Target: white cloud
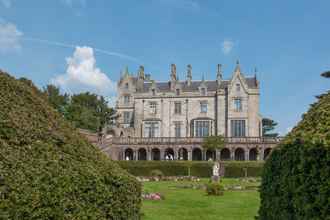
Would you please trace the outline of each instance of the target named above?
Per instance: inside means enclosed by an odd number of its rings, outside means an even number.
[[[11,8],[12,4],[11,0],[1,0],[0,2],[4,7],[8,9]]]
[[[11,23],[1,22],[0,20],[0,52],[4,53],[9,52],[14,50],[15,51],[19,50],[21,48],[20,41],[23,34],[21,31],[19,31],[15,25]]]
[[[232,50],[234,46],[234,42],[230,40],[226,39],[228,40],[224,40],[222,43],[222,51],[225,55],[229,54]]]
[[[59,75],[51,80],[51,82],[59,87],[66,92],[71,93],[85,92],[87,91],[95,93],[104,96],[111,101],[116,92],[116,83],[114,82],[104,73],[98,68],[96,66],[96,60],[95,60],[93,48],[84,46],[85,47],[76,47],[73,56],[66,59],[67,63],[67,69],[65,74]]]

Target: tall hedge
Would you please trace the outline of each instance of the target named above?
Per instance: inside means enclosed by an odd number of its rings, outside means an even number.
[[[0,71],[0,219],[89,219],[138,219],[141,203],[141,186],[134,178],[105,156],[95,147],[90,144],[83,138],[50,107],[40,91],[28,80],[17,80],[7,74]]]
[[[136,176],[149,176],[152,170],[160,170],[166,176],[186,176],[190,174],[191,176],[204,177],[212,177],[212,171],[213,163],[204,161],[203,162],[195,161],[116,161],[120,166],[125,169],[130,173]],[[257,162],[247,161],[245,162],[229,161],[224,162],[225,166],[225,177],[245,177],[246,173],[250,177],[257,177],[261,175],[262,170],[263,166],[263,162]]]
[[[259,211],[259,218],[263,220],[282,219],[302,220],[307,219],[319,220],[330,219],[330,91],[326,94],[320,96],[318,102],[312,105],[309,111],[304,115],[302,120],[276,149],[272,153],[265,164],[262,176],[262,182],[260,194],[261,198],[261,205]]]

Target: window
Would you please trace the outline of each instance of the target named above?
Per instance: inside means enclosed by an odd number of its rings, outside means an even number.
[[[232,137],[245,137],[246,133],[245,135],[245,120],[231,120],[231,133]]]
[[[150,102],[150,113],[152,114],[156,114],[157,112],[157,102]]]
[[[129,88],[129,84],[127,83],[125,83],[125,89],[128,89]]]
[[[234,99],[234,107],[235,111],[242,111],[242,100],[240,99]]]
[[[207,102],[201,102],[200,105],[200,109],[201,113],[207,113]]]
[[[176,137],[181,137],[181,122],[174,122],[175,136]]]
[[[176,95],[180,95],[180,89],[176,89]]]
[[[206,95],[206,89],[205,88],[201,88],[201,95],[204,96]]]
[[[241,90],[240,85],[241,84],[236,84],[236,91],[239,92]]]
[[[209,128],[210,122],[208,121],[196,121],[195,124],[195,136],[198,137],[204,137],[209,136]]]
[[[152,95],[155,96],[156,94],[156,90],[154,89],[152,89]]]
[[[129,124],[130,122],[130,112],[124,112],[124,122],[125,124]]]
[[[159,122],[145,122],[144,125],[144,137],[150,137],[148,138],[154,137],[158,137],[159,135]]]
[[[124,104],[129,104],[130,102],[130,96],[129,95],[125,95],[124,98]]]
[[[175,102],[174,105],[174,113],[177,114],[181,114],[181,102]]]

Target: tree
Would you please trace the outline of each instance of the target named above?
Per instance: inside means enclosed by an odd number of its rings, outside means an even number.
[[[212,150],[221,149],[223,148],[225,143],[224,138],[224,137],[220,135],[218,136],[209,136],[204,138],[202,145],[203,148],[208,150]]]
[[[61,95],[60,92],[59,88],[54,85],[48,84],[43,90],[44,94],[46,94],[48,100],[51,105],[57,110],[61,113],[64,113],[66,105],[67,105],[69,100],[69,96],[67,94]]]
[[[65,118],[72,122],[76,127],[90,130],[96,132],[102,132],[103,128],[110,122],[110,117],[114,114],[114,110],[108,106],[107,102],[103,96],[99,96],[87,92],[71,96],[71,99],[66,112]]]
[[[320,75],[326,78],[330,78],[330,71],[325,71],[327,72],[324,72]]]
[[[278,133],[268,133],[274,130],[278,123],[273,120],[269,118],[263,118],[262,121],[262,128],[263,132],[262,132],[264,137],[277,137],[278,135]]]

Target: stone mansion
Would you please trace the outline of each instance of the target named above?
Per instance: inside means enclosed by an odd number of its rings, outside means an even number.
[[[175,63],[171,65],[169,81],[161,82],[153,80],[149,74],[145,74],[143,65],[140,67],[136,76],[130,74],[127,69],[122,74],[118,86],[118,97],[116,105],[117,118],[113,137],[105,141],[105,146],[103,150],[111,155],[112,159],[119,160],[206,160],[210,159],[235,160],[251,160],[264,159],[279,140],[275,138],[262,138],[262,119],[259,112],[259,83],[256,76],[248,77],[242,73],[238,61],[230,79],[223,79],[221,65],[217,64],[216,75],[216,80],[193,80],[192,65],[187,65],[186,80],[178,80]],[[215,152],[203,150],[201,146],[203,138],[211,135],[221,135],[225,137],[225,148]]]

